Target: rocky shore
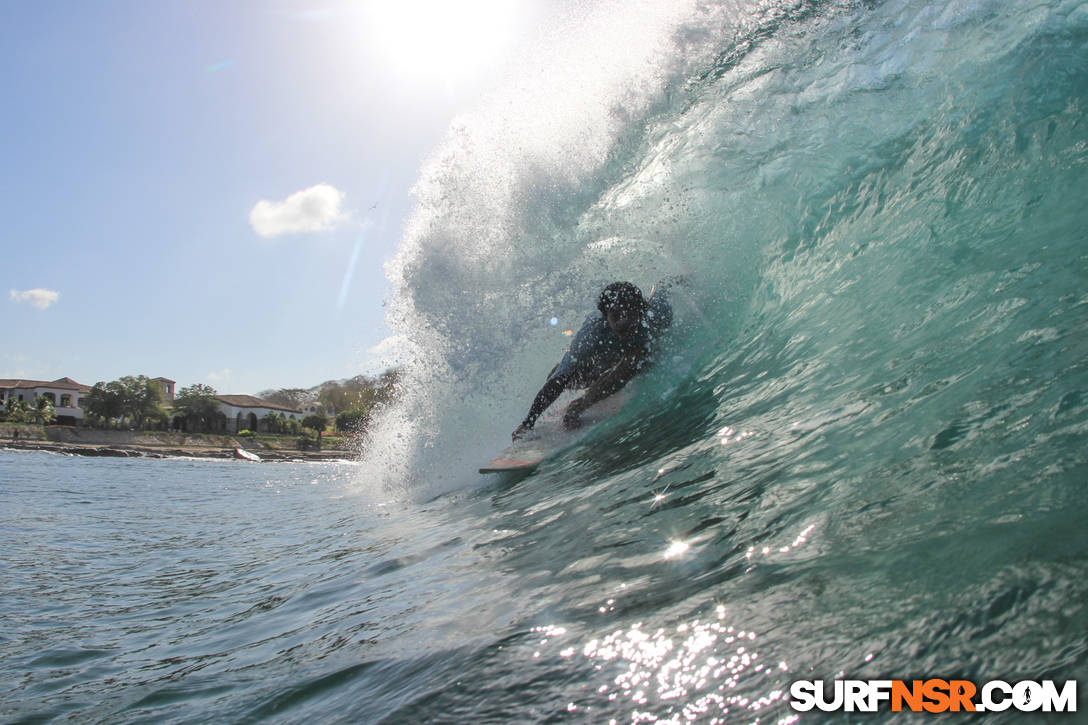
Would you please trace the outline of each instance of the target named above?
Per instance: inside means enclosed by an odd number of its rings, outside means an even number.
[[[260,461],[332,461],[353,460],[358,454],[353,450],[299,450],[295,440],[286,437],[281,440],[249,439],[223,435],[194,435],[160,432],[103,431],[57,426],[6,426],[0,434],[0,450],[33,450],[57,454],[96,457],[235,459],[245,462],[253,460],[238,453],[244,451],[259,457]]]

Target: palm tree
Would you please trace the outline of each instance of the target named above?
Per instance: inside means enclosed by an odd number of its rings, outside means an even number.
[[[35,399],[35,408],[34,413],[38,422],[42,424],[50,424],[56,420],[55,408],[52,401],[47,397],[38,395]]]

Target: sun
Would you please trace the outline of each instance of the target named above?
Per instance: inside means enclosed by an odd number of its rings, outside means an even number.
[[[511,49],[524,15],[520,0],[377,0],[370,4],[367,15],[368,33],[378,55],[388,66],[386,70],[398,81],[457,87],[487,73],[503,54]]]

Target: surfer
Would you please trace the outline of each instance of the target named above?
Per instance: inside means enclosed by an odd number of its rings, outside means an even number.
[[[532,430],[538,417],[566,390],[585,389],[585,393],[568,404],[563,420],[564,426],[569,429],[580,427],[582,411],[621,389],[646,363],[652,351],[654,341],[672,322],[672,310],[666,298],[665,286],[655,287],[647,301],[637,286],[629,282],[616,282],[607,286],[599,295],[596,312],[588,316],[562,359],[553,369],[535,398],[525,419],[512,434],[512,439],[517,440]]]

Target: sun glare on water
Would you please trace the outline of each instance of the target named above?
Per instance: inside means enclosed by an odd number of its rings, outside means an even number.
[[[448,0],[378,0],[369,5],[368,20],[371,40],[389,65],[388,71],[404,82],[423,83],[433,82],[452,90],[485,73],[513,43],[519,25],[523,18],[524,8],[518,0],[461,0],[455,3]]]

